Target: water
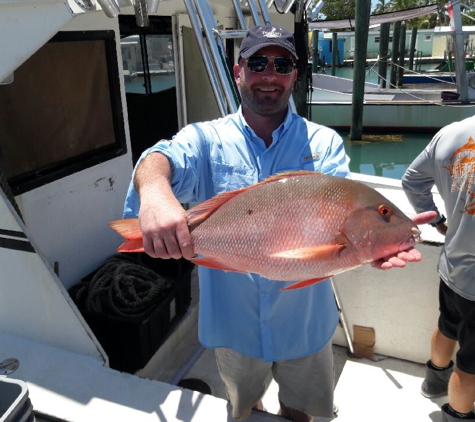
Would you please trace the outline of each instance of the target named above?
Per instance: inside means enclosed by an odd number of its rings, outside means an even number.
[[[174,73],[167,74],[151,75],[151,88],[153,93],[159,92],[176,86],[175,75]],[[144,80],[143,76],[136,76],[134,77],[128,77],[124,79],[125,88],[127,93],[145,94],[145,87]]]
[[[365,77],[365,81],[370,83],[374,83],[378,84],[378,65],[374,63],[369,63],[366,68]],[[335,76],[341,77],[347,79],[353,79],[353,73],[354,69],[349,66],[343,66],[335,69]],[[434,69],[437,64],[430,63],[418,65],[417,69],[424,70]],[[388,66],[386,80],[389,81],[390,76],[391,66]],[[331,75],[331,69],[325,69],[326,74]]]
[[[349,133],[340,133],[343,139],[346,151],[351,160],[350,163],[350,169],[352,172],[369,175],[386,177],[400,180],[408,167],[432,139],[433,134],[380,134],[363,135],[363,141],[353,141],[349,140]]]
[[[379,134],[363,135],[363,141],[349,141],[349,132],[341,132],[340,134],[344,140],[345,147],[346,151],[350,158],[350,171],[362,174],[386,177],[400,180],[408,167],[412,162],[432,139],[433,134]],[[366,82],[378,83],[378,69],[377,65],[369,64],[367,67],[365,77]],[[353,69],[349,67],[336,68],[336,76],[348,79],[353,79]],[[420,66],[422,70],[432,69],[435,65],[433,64],[424,64]],[[326,73],[331,75],[331,69],[327,69]],[[390,70],[388,67],[388,76]]]

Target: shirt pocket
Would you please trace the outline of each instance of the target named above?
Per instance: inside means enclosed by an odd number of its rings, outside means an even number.
[[[211,161],[211,174],[215,192],[216,194],[221,192],[240,189],[241,188],[249,186],[257,182],[254,169],[241,166],[236,166],[220,162]]]

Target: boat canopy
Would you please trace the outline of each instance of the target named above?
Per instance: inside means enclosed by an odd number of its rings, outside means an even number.
[[[374,15],[370,16],[369,27],[385,23],[408,20],[421,16],[427,15],[436,11],[441,6],[435,5],[429,5],[429,6],[407,9],[400,11]],[[347,18],[349,19],[320,21],[314,22],[310,22],[308,26],[310,30],[329,29],[345,29],[349,28],[353,29],[355,26],[355,18]]]

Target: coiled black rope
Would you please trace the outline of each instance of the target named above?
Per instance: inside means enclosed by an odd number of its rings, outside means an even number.
[[[181,267],[178,261],[179,270],[176,278],[162,275],[143,265],[141,260],[126,254],[118,254],[108,259],[104,265],[96,271],[92,278],[83,281],[72,287],[69,291],[70,295],[80,310],[130,318],[140,318],[146,315],[159,301],[160,297],[165,296],[175,280],[181,276]]]

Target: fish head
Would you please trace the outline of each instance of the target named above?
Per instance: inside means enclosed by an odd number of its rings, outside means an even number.
[[[359,196],[359,200],[354,204],[342,229],[342,233],[358,252],[360,259],[364,262],[370,262],[407,249],[420,241],[420,231],[410,218],[405,215],[399,208],[374,189],[369,188],[370,192],[366,190]]]

